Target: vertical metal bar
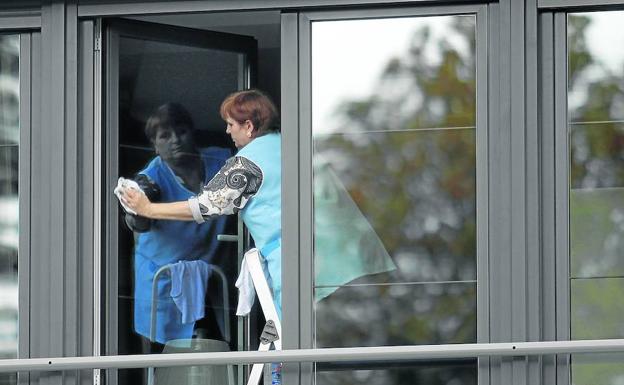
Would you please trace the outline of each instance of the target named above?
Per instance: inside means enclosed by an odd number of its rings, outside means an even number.
[[[299,90],[298,13],[282,13],[281,18],[281,112],[282,134],[282,278],[283,285],[282,304],[282,333],[284,349],[295,349],[300,347],[300,244],[299,191],[300,187],[299,176]],[[299,384],[299,364],[284,364],[282,371],[283,383],[288,384]]]
[[[542,256],[541,271],[541,290],[542,306],[541,339],[546,340],[556,340],[556,325],[555,248],[555,168],[554,160],[555,148],[554,134],[555,130],[554,105],[554,44],[553,17],[552,13],[545,13],[540,15],[540,33],[539,46],[540,68],[539,72],[540,80],[540,131],[541,199],[541,252]],[[555,360],[553,356],[543,356],[542,361],[542,384],[556,384]]]
[[[556,300],[557,340],[570,340],[570,312],[569,233],[568,227],[569,213],[569,150],[568,127],[567,94],[567,15],[563,13],[555,13],[554,20],[555,102],[555,217],[556,231],[555,235],[556,271]],[[570,380],[569,355],[559,355],[557,359],[557,384],[568,384]]]
[[[103,76],[102,63],[102,54],[101,49],[91,53],[93,60],[93,90],[92,94],[93,106],[93,142],[92,146],[93,156],[92,164],[93,180],[92,217],[93,235],[93,332],[93,355],[98,356],[102,353],[101,342],[102,298],[102,235],[102,199],[101,195],[102,185],[102,112],[103,108],[102,97],[102,80]],[[101,40],[102,32],[101,18],[92,25],[91,37],[95,40]],[[87,44],[88,31],[84,33],[85,44]],[[96,44],[91,42],[91,46]]]
[[[314,327],[315,323],[314,302],[314,266],[313,241],[314,231],[312,153],[313,144],[312,137],[312,63],[312,21],[304,14],[300,14],[299,19],[299,101],[300,105],[299,116],[299,184],[300,219],[300,243],[299,247],[300,257],[300,324],[300,348],[314,348]],[[314,376],[311,363],[301,364],[300,384],[312,384]]]
[[[477,108],[476,115],[476,175],[477,197],[476,208],[477,218],[477,343],[490,342],[489,329],[489,278],[488,269],[489,265],[488,224],[489,215],[488,210],[489,199],[488,126],[488,15],[487,6],[483,5],[476,15],[476,104]],[[478,383],[484,385],[489,383],[489,358],[479,358],[478,363]]]
[[[498,281],[496,277],[497,271],[499,246],[496,237],[498,231],[499,217],[494,213],[501,207],[500,190],[497,179],[500,173],[498,164],[501,154],[501,150],[499,146],[500,130],[499,118],[500,108],[500,68],[499,61],[502,54],[500,43],[500,4],[488,4],[488,73],[487,84],[489,97],[487,101],[488,105],[488,185],[489,189],[488,216],[489,232],[487,241],[489,254],[497,256],[488,261],[488,285],[490,290],[487,297],[483,298],[489,305],[488,320],[489,327],[488,338],[490,342],[500,339],[500,324],[492,309],[500,303]],[[487,385],[491,383],[500,383],[500,369],[501,359],[497,357],[488,358],[487,362],[483,359],[479,361],[479,385]]]
[[[103,110],[105,114],[102,118],[104,131],[102,134],[104,149],[101,156],[104,167],[102,192],[112,191],[119,176],[118,166],[119,134],[118,108],[119,80],[119,57],[120,35],[111,28],[107,28],[106,33],[103,47],[106,47],[105,58],[102,63],[105,67],[105,88],[102,93],[105,99],[105,106]],[[103,194],[101,202],[103,213],[103,219],[106,224],[105,239],[102,243],[102,249],[104,253],[105,299],[105,328],[106,332],[105,343],[105,350],[107,354],[118,354],[118,216],[117,204],[112,194]],[[117,370],[109,370],[107,376],[107,384],[116,385],[118,380]]]
[[[525,7],[525,65],[526,135],[526,247],[527,268],[526,281],[527,294],[526,319],[527,320],[525,341],[541,341],[541,323],[543,310],[541,306],[541,245],[541,217],[542,213],[540,195],[540,142],[538,121],[539,99],[538,86],[539,82],[538,61],[538,25],[537,0],[526,0]],[[541,357],[527,357],[528,369],[526,383],[531,384],[539,384],[541,379]]]
[[[30,222],[29,230],[30,234],[30,262],[29,281],[30,301],[28,310],[29,314],[29,322],[27,326],[29,333],[28,347],[29,357],[42,356],[43,352],[40,346],[46,342],[39,340],[43,335],[40,327],[41,321],[39,317],[43,316],[42,308],[49,306],[46,299],[41,296],[45,291],[45,270],[42,266],[41,255],[42,246],[40,238],[34,238],[32,234],[41,231],[42,224],[39,220]],[[30,155],[30,207],[31,213],[39,207],[37,200],[43,198],[43,192],[32,188],[38,183],[34,182],[41,172],[41,149],[43,145],[41,138],[41,94],[33,91],[30,96],[31,109],[30,114],[31,118]],[[40,89],[42,80],[41,33],[33,32],[31,43],[31,82],[32,90]],[[31,373],[29,377],[31,383],[37,381],[40,375]]]
[[[79,289],[79,245],[82,238],[78,236],[80,211],[78,208],[80,204],[79,193],[79,169],[78,96],[78,25],[76,0],[65,0],[65,9],[64,44],[65,48],[64,65],[65,108],[64,113],[64,161],[65,175],[63,188],[65,205],[64,220],[64,282],[63,293],[76,293],[64,300],[64,327],[63,340],[66,345],[64,353],[67,357],[79,355],[79,326],[80,322],[79,305],[82,295]],[[78,381],[78,372],[65,372],[64,384],[71,385]]]
[[[18,358],[30,358],[29,344],[30,338],[30,253],[31,198],[30,181],[31,145],[32,105],[31,101],[32,93],[32,42],[30,33],[21,33],[20,38],[19,65],[19,149],[18,189],[19,221],[18,227],[19,231],[18,260]],[[29,383],[29,373],[18,373],[18,385],[25,385]]]
[[[95,280],[95,269],[94,204],[95,187],[94,160],[93,154],[95,145],[94,124],[94,85],[95,81],[94,62],[94,22],[89,20],[79,22],[78,56],[79,60],[78,65],[78,117],[79,127],[78,136],[80,163],[80,190],[79,194],[80,230],[79,266],[80,276],[79,290],[82,294],[80,300],[80,323],[79,334],[81,355],[99,355],[99,335],[94,334],[96,313],[98,314],[98,326],[100,310],[98,302],[96,309],[95,292],[99,297],[99,278]],[[96,381],[99,376],[99,371],[94,370],[91,378],[85,373],[81,375],[81,383],[86,385]]]

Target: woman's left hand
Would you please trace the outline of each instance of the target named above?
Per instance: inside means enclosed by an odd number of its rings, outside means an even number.
[[[133,210],[140,216],[150,218],[150,211],[151,203],[145,194],[134,189],[127,188],[124,189],[122,199],[125,205],[126,205]]]

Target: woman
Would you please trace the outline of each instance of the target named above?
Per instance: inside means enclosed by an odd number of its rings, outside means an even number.
[[[162,352],[166,341],[191,338],[195,327],[213,326],[208,320],[214,318],[211,313],[197,323],[184,321],[170,295],[171,281],[169,274],[162,275],[158,282],[158,304],[155,341],[150,341],[152,288],[154,274],[163,266],[181,261],[202,260],[213,265],[222,251],[213,240],[226,229],[226,218],[217,218],[204,225],[178,221],[153,221],[141,215],[137,216],[126,213],[125,219],[128,226],[136,235],[134,254],[135,293],[134,310],[134,329],[142,338],[144,353]],[[145,133],[157,155],[133,178],[151,200],[162,202],[173,202],[195,196],[201,189],[220,169],[231,155],[231,150],[217,147],[197,148],[194,141],[195,129],[191,116],[184,107],[176,103],[167,103],[157,108],[148,119],[145,126]]]
[[[237,155],[227,160],[225,164],[199,194],[185,201],[169,203],[152,203],[145,195],[133,190],[124,191],[123,202],[143,217],[160,220],[175,220],[203,222],[217,216],[234,214],[240,211],[243,220],[267,264],[267,280],[273,292],[274,301],[281,318],[281,140],[277,109],[271,100],[259,90],[247,90],[231,94],[223,102],[220,109],[220,114],[227,124],[226,130],[239,150]]]

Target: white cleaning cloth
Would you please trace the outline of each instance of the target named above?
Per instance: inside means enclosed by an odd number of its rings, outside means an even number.
[[[114,193],[117,197],[120,203],[126,212],[136,216],[137,214],[135,211],[125,205],[122,200],[122,194],[125,189],[134,189],[144,194],[144,192],[134,180],[121,177],[118,179],[118,183],[114,190]]]
[[[255,290],[251,274],[247,264],[246,257],[244,257],[241,264],[241,269],[235,285],[239,291],[239,295],[236,316],[245,316],[249,313],[254,303],[255,295]]]

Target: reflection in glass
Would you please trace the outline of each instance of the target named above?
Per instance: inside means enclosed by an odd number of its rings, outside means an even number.
[[[185,200],[197,194],[225,163],[232,153],[232,146],[219,113],[219,106],[224,97],[239,88],[240,53],[121,37],[119,59],[119,175],[136,180],[152,201],[165,202]],[[195,352],[237,350],[236,323],[233,307],[236,303],[234,284],[237,270],[236,243],[217,242],[217,234],[236,234],[236,218],[223,216],[200,225],[194,222],[170,221],[155,221],[123,214],[119,215],[118,278],[118,350],[120,354],[132,354],[191,351]],[[207,293],[202,303],[190,303],[185,314],[174,300],[171,265],[185,260],[184,276],[194,279],[193,289]],[[119,383],[146,383],[145,372],[140,369],[119,372]],[[157,377],[172,379],[186,374],[172,369],[156,371]],[[157,284],[156,295],[151,294],[154,280]],[[194,378],[202,371],[192,370]],[[180,289],[186,292],[191,289],[187,286]]]
[[[624,188],[602,188],[600,189],[573,189],[570,193],[570,262],[571,276],[575,278],[605,277],[624,276]]]
[[[570,124],[571,166],[571,188],[583,188],[624,187],[624,159],[622,155],[624,151],[624,125],[620,123],[605,122],[596,124]]]
[[[624,295],[624,246],[621,239],[624,228],[624,164],[622,156],[624,152],[624,87],[624,51],[612,48],[624,44],[624,34],[620,33],[624,19],[624,11],[569,14],[567,20],[568,46],[568,102],[570,161],[569,227],[570,231],[570,313],[572,339],[623,338],[624,324],[622,317],[624,306],[621,300]],[[618,384],[624,380],[624,372],[611,359],[620,356],[579,355],[572,357],[572,384]]]
[[[624,120],[624,89],[620,86],[624,76],[624,51],[612,48],[624,45],[624,34],[620,33],[624,12],[620,11],[577,13],[568,15],[568,105],[570,121],[575,123],[580,122],[603,122]]]
[[[316,385],[368,385],[375,384],[392,385],[415,384],[440,385],[460,384],[465,385],[476,385],[477,375],[476,360],[470,359],[466,360],[453,360],[438,364],[419,362],[407,362],[403,363],[385,362],[366,364],[342,363],[316,364]]]
[[[476,341],[476,282],[471,283],[453,283],[377,285],[348,286],[339,288],[335,292],[316,304],[316,346],[320,348],[329,347],[370,346],[457,343],[470,343]]]
[[[621,362],[624,362],[624,354],[615,353],[605,354],[576,354],[571,356],[572,367],[571,372],[571,385],[593,385],[597,384],[612,385],[621,384],[624,379],[624,367]]]
[[[622,314],[624,314],[624,278],[593,278],[591,279],[572,279],[571,284],[571,335],[572,339],[624,338],[624,322],[622,322]]]
[[[464,342],[476,342],[476,103],[475,16],[463,15],[312,22],[312,122],[313,148],[315,307],[316,343],[317,347],[337,347]]]
[[[160,367],[155,369],[154,379],[154,383],[158,385],[194,385],[204,384],[213,385],[235,385],[243,381],[237,381],[237,371],[244,366],[228,365],[196,365],[194,366]],[[114,374],[109,370],[103,370],[106,379],[116,376],[120,378],[130,378],[134,369],[114,369]],[[188,349],[172,348],[165,353],[185,353],[206,351],[206,347],[200,347],[195,350],[196,346],[193,346]]]
[[[20,38],[16,35],[0,35],[0,359],[17,358],[18,348],[18,283],[19,207],[18,203],[19,147],[19,100],[20,96],[19,61]],[[0,384],[14,384],[18,381],[14,373],[1,373],[0,378]]]

